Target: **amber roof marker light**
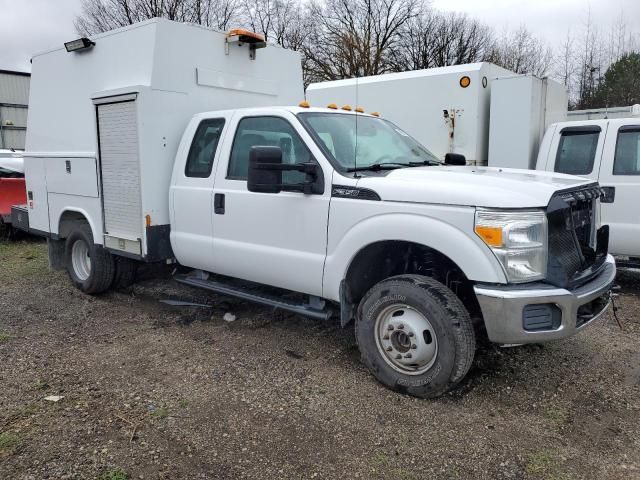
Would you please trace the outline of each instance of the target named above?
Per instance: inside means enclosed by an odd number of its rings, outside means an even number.
[[[299,107],[304,108],[310,108],[310,103],[306,101],[301,101],[298,105]]]
[[[470,85],[471,81],[470,77],[465,75],[466,76],[461,77],[459,83],[462,88],[466,88]]]

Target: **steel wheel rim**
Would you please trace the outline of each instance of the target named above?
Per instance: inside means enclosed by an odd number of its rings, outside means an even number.
[[[85,281],[89,278],[91,271],[91,260],[89,254],[89,248],[85,241],[81,240],[77,240],[73,245],[71,255],[74,272],[80,281]]]
[[[438,347],[436,334],[432,325],[424,315],[408,305],[396,304],[386,308],[378,315],[375,324],[376,345],[381,356],[393,369],[401,373],[411,375],[419,375],[429,370],[437,359]]]

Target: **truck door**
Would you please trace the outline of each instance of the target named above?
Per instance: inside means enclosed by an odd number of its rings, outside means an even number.
[[[609,127],[600,170],[599,181],[607,193],[601,202],[602,223],[610,225],[610,237],[609,250],[612,254],[631,256],[637,256],[640,249],[640,211],[638,207],[638,199],[640,195],[640,122],[616,120],[611,122]]]
[[[185,138],[192,138],[191,144],[182,145],[177,158],[187,158],[183,167],[180,163],[180,171],[174,171],[170,194],[172,224],[171,235],[172,247],[175,255],[183,265],[210,271],[216,270],[213,260],[213,192],[215,167],[219,162],[219,149],[228,121],[228,116],[221,114],[216,117],[201,120],[198,124],[190,126],[193,132],[185,132]]]
[[[234,137],[226,139],[214,186],[213,252],[215,265],[214,272],[315,295],[321,295],[323,270],[326,253],[330,185],[325,184],[323,193],[311,194],[282,190],[279,194],[249,192],[246,186],[250,147],[269,145],[282,147],[284,163],[300,163],[314,161],[321,155],[306,132],[299,125],[293,116],[286,118],[278,114],[266,115],[262,112],[256,115],[245,114],[234,117]],[[301,182],[302,174],[297,172],[284,172],[283,183]],[[330,171],[325,165],[324,172]]]

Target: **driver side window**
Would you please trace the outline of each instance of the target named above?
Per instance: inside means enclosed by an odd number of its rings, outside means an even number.
[[[289,122],[280,117],[266,116],[264,117],[246,117],[239,122],[232,147],[227,175],[227,179],[242,180],[247,180],[250,149],[255,146],[279,146],[282,151],[283,164],[296,164],[314,161],[313,157],[308,149]],[[283,172],[283,183],[294,183],[303,182],[305,177],[304,173],[291,171],[292,172]]]

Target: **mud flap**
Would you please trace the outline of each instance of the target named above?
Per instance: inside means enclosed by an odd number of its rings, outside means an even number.
[[[53,270],[63,270],[66,268],[65,261],[65,240],[55,240],[48,238],[47,240],[48,250],[49,268]]]

